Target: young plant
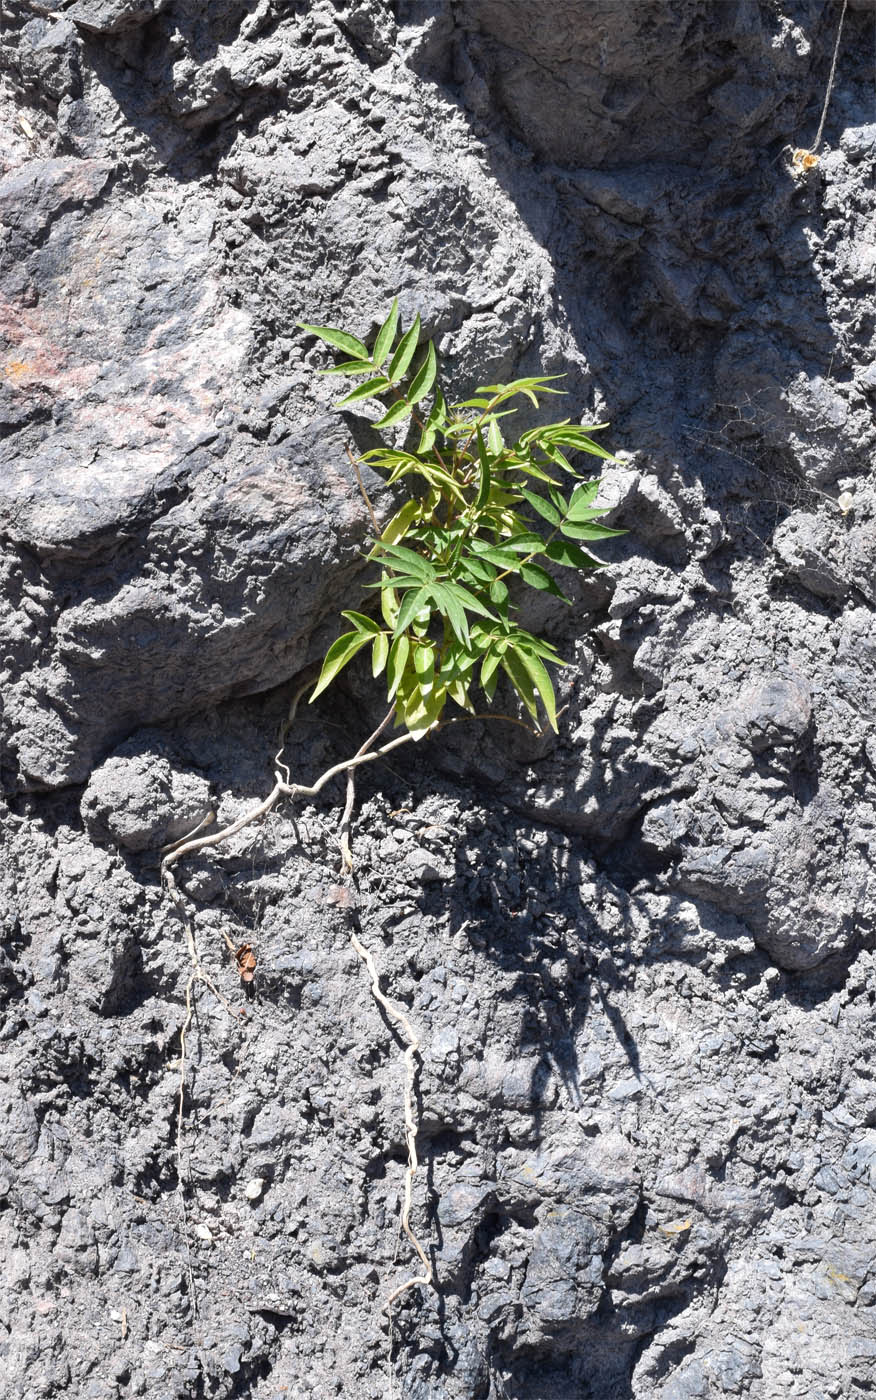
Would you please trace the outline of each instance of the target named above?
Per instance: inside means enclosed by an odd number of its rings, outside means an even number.
[[[301,327],[345,355],[343,361],[320,373],[364,377],[336,406],[346,408],[376,399],[384,410],[373,426],[382,431],[409,424],[403,445],[377,447],[352,461],[375,529],[368,558],[379,566],[379,579],[365,586],[380,591],[381,621],[357,610],[341,613],[354,628],[337,639],[327,652],[311,703],[363,647],[371,646],[373,676],[384,675],[396,720],[417,741],[437,726],[449,700],[473,714],[472,687],[477,683],[491,702],[500,672],[505,673],[534,722],[541,707],[551,728],[557,729],[555,689],[547,666],[567,665],[549,642],[523,629],[516,620],[518,606],[508,584],[515,580],[568,601],[545,564],[581,570],[602,567],[580,544],[624,533],[597,523],[606,510],[595,505],[600,481],[580,474],[567,452],[614,460],[590,435],[607,424],[577,425],[566,419],[508,436],[509,403],[521,395],[538,408],[540,396],[560,393],[551,383],[562,376],[531,377],[478,388],[472,397],[450,404],[438,384],[438,358],[431,340],[420,353],[420,317],[402,334],[397,298],[370,348],[343,330],[301,323]],[[390,485],[403,482],[408,497],[381,532],[362,483],[359,461],[385,472]]]

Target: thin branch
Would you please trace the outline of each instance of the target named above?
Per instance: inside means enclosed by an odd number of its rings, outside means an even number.
[[[359,489],[368,510],[376,536],[380,536],[380,528],[371,502],[364,485],[357,460],[356,460],[348,443],[346,446],[346,453],[355,473]]]

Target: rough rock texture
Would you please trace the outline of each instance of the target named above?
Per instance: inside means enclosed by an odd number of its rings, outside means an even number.
[[[0,1226],[7,1291],[0,1296],[0,1346],[10,1400],[332,1396],[426,1400],[844,1400],[876,1387],[876,1092],[872,1056],[876,823],[874,180],[873,5],[850,3],[818,166],[792,177],[786,149],[815,141],[840,9],[810,0],[548,0],[76,1],[55,8],[12,0],[0,38],[0,518],[4,816]],[[337,605],[354,595],[368,521],[343,449],[368,426],[334,416],[322,358],[297,319],[373,328],[397,289],[407,318],[419,311],[459,389],[515,372],[565,372],[575,416],[608,418],[619,460],[606,471],[600,497],[629,534],[605,546],[606,569],[578,587],[573,610],[540,601],[532,616],[577,664],[564,675],[561,737],[536,743],[492,724],[459,729],[363,776],[354,831],[365,940],[423,1038],[416,1226],[434,1255],[437,1289],[407,1292],[389,1332],[380,1304],[410,1268],[396,1235],[404,1162],[400,1045],[368,995],[335,862],[339,788],[177,868],[205,968],[239,1020],[201,983],[188,1039],[181,1164],[175,1154],[180,1035],[190,960],[179,912],[158,889],[158,851],[213,812],[226,823],[264,795],[292,689],[334,632]],[[364,737],[380,702],[364,669],[292,726],[286,756],[296,774],[317,774]],[[246,988],[228,951],[245,943],[258,961]]]

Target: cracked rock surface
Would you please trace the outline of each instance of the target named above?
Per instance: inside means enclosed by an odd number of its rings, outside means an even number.
[[[502,0],[61,0],[56,8],[11,0],[0,37],[0,646],[4,849],[1,882],[0,1350],[9,1400],[385,1398],[447,1400],[847,1400],[876,1387],[876,1083],[873,1060],[876,791],[874,216],[873,6],[849,3],[818,165],[795,178],[786,151],[815,141],[841,9],[811,0],[545,0],[529,7]],[[158,883],[160,850],[211,816],[224,826],[265,797],[292,695],[359,595],[369,523],[344,447],[370,445],[368,423],[335,414],[322,355],[297,320],[372,331],[398,291],[406,320],[419,312],[455,389],[528,373],[565,373],[571,415],[612,425],[600,500],[625,535],[604,544],[605,568],[573,584],[573,608],[537,597],[529,617],[565,655],[560,736],[536,740],[499,723],[462,724],[361,773],[353,828],[362,938],[422,1040],[414,1226],[432,1256],[437,1287],[406,1291],[388,1324],[381,1305],[414,1266],[398,1226],[405,1160],[401,1044],[375,1004],[349,938],[355,914],[338,872],[339,783],[175,868],[205,972],[186,1039],[184,1124],[176,1154],[181,1029],[191,965],[184,922]],[[382,713],[367,667],[354,668],[288,731],[285,756],[296,779],[309,781],[364,740]],[[392,508],[388,491],[367,480],[378,513]]]

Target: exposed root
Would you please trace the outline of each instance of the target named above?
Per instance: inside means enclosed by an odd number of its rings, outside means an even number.
[[[195,984],[204,982],[234,1019],[240,1019],[202,965],[192,924],[171,868],[184,857],[222,843],[269,813],[281,797],[314,797],[336,776],[347,772],[346,800],[339,827],[339,841],[343,871],[352,886],[353,863],[350,842],[350,826],[355,797],[355,770],[364,763],[372,762],[413,739],[408,731],[374,750],[373,746],[392,720],[395,710],[394,706],[353,757],[326,770],[311,787],[291,782],[290,770],[282,759],[285,742],[303,692],[311,683],[310,679],[294,694],[287,717],[281,726],[275,758],[275,785],[267,797],[250,811],[218,831],[200,837],[197,833],[212,820],[212,813],[190,835],[164,848],[160,879],[176,905],[185,929],[191,968],[184,992],[186,1012],[180,1032],[180,1071],[177,1101],[175,1157],[177,1169],[177,1184],[187,1259],[188,1277],[194,1312],[198,1316],[197,1295],[189,1245],[184,1181],[183,1154],[187,1040],[193,1017]],[[410,1224],[414,1178],[418,1168],[417,1143],[418,1128],[415,1111],[416,1063],[420,1048],[418,1038],[406,1014],[386,998],[380,989],[378,975],[371,952],[361,943],[355,928],[351,932],[352,946],[365,963],[371,980],[371,991],[391,1022],[400,1028],[406,1040],[404,1104],[405,1134],[408,1153],[401,1224],[424,1269],[395,1289],[384,1305],[385,1310],[410,1287],[432,1284],[432,1267]]]
[[[419,1039],[408,1017],[402,1009],[387,999],[379,986],[379,978],[372,954],[361,942],[354,927],[350,936],[353,948],[366,965],[371,981],[372,994],[391,1022],[400,1027],[409,1045],[404,1054],[405,1072],[404,1101],[405,1134],[408,1158],[405,1174],[404,1196],[401,1220],[402,1228],[423,1266],[423,1273],[409,1277],[391,1293],[384,1304],[383,1310],[388,1311],[396,1300],[411,1287],[431,1285],[433,1276],[432,1266],[412,1229],[410,1222],[414,1179],[419,1166],[417,1150],[418,1125],[415,1112],[416,1063],[420,1049]],[[349,840],[349,824],[355,798],[355,774],[352,768],[348,775],[346,800],[341,825],[339,841],[343,866],[349,877],[353,874]]]
[[[414,1179],[419,1165],[417,1151],[418,1126],[414,1110],[414,1099],[416,1075],[416,1063],[420,1048],[419,1041],[409,1019],[401,1009],[386,998],[380,989],[377,971],[371,954],[360,941],[354,931],[351,935],[352,946],[365,963],[371,978],[371,991],[390,1019],[401,1027],[408,1042],[408,1047],[404,1053],[405,1071],[404,1106],[406,1144],[408,1152],[408,1161],[405,1173],[404,1196],[401,1220],[402,1228],[423,1266],[423,1273],[409,1277],[391,1293],[384,1304],[384,1311],[389,1310],[394,1302],[409,1289],[418,1285],[430,1286],[433,1278],[432,1266],[411,1227],[410,1220]]]
[[[176,1180],[190,1295],[194,1318],[199,1316],[198,1297],[189,1243],[188,1220],[185,1197],[185,1175],[183,1163],[185,1097],[187,1061],[187,1039],[194,1013],[193,992],[198,981],[205,983],[235,1022],[240,1018],[202,965],[191,920],[173,876],[166,866],[167,856],[161,866],[163,882],[178,910],[185,931],[191,967],[184,991],[185,1015],[180,1030],[180,1063],[178,1083],[175,1144]]]

